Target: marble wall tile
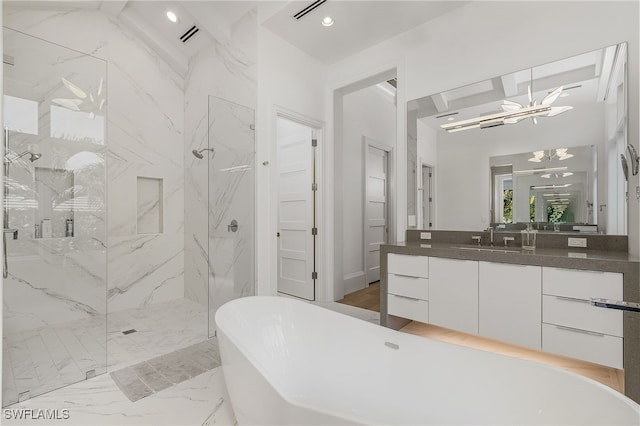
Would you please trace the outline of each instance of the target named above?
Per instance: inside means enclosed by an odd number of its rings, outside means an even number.
[[[184,81],[145,44],[135,36],[116,19],[97,10],[79,9],[70,11],[40,10],[33,8],[22,8],[18,4],[3,9],[4,25],[23,32],[103,59],[107,62],[108,78],[105,88],[108,92],[107,159],[108,202],[106,206],[109,240],[104,242],[110,253],[108,266],[109,284],[109,311],[131,308],[184,296],[183,272],[184,268],[184,163],[183,159],[184,115]],[[137,235],[136,180],[138,176],[159,178],[163,179],[165,209],[162,233],[141,237]],[[63,320],[73,319],[65,312]]]
[[[254,292],[254,240],[253,233],[254,219],[246,214],[253,214],[254,172],[218,173],[213,170],[249,163],[253,169],[255,148],[238,150],[233,144],[234,138],[249,134],[254,144],[254,135],[246,118],[239,121],[233,110],[254,110],[257,102],[257,16],[255,11],[250,11],[233,26],[230,40],[227,44],[214,43],[191,60],[185,84],[185,162],[188,166],[185,173],[185,297],[201,303],[208,303],[213,309],[210,315],[210,335],[214,328],[213,320],[215,308],[227,300]],[[221,133],[220,123],[214,119],[222,111],[236,123],[228,127],[229,134]],[[204,160],[196,160],[190,152],[194,149],[200,149],[212,146],[217,151]],[[238,233],[229,233],[227,226],[233,218],[241,224]],[[211,114],[208,96],[220,99],[212,106],[221,108],[217,113]],[[210,123],[209,116],[214,118]]]

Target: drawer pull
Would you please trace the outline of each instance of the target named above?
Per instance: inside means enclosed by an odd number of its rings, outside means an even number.
[[[409,278],[416,279],[416,280],[424,277],[420,277],[412,275],[407,275],[399,273],[395,273],[392,275],[399,276]]]
[[[564,326],[556,325],[556,328],[563,330],[574,332],[591,335],[593,336],[600,337],[604,337],[605,335],[606,334],[579,329]]]
[[[590,305],[592,303],[588,300],[581,299],[568,297],[562,296],[556,296],[557,299],[562,301],[573,302],[588,304]]]
[[[605,271],[588,270],[576,269],[571,269],[571,271],[577,271],[586,273],[599,274],[605,274]],[[548,267],[547,268],[559,271],[567,271],[567,269],[566,268]]]
[[[418,298],[402,295],[390,293],[390,295],[392,295],[396,297],[411,300],[416,301],[420,301],[423,300]]]

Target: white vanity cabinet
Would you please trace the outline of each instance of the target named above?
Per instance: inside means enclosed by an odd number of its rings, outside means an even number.
[[[479,266],[479,335],[535,349],[541,349],[541,301],[542,275],[540,266],[495,263],[480,261]]]
[[[623,369],[623,311],[601,308],[590,305],[590,298],[623,300],[623,273],[615,273],[470,260],[389,253],[387,261],[388,314],[482,336],[513,344]]]
[[[389,253],[387,260],[387,292],[388,314],[427,323],[429,318],[429,258],[424,256],[414,256]]]
[[[472,334],[478,334],[478,261],[429,257],[429,296],[430,306],[428,323]]]
[[[590,298],[601,298],[619,300],[623,300],[623,274],[619,273],[575,270],[547,267],[543,267],[542,350],[621,369],[623,368],[623,311],[599,308],[590,304]]]

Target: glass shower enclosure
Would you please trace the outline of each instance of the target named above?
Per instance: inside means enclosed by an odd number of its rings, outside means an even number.
[[[208,117],[209,115],[208,148],[212,150],[208,165],[208,198],[209,202],[208,229],[208,256],[209,272],[208,281],[209,337],[215,336],[215,313],[220,306],[230,300],[255,294],[255,142],[254,109],[214,96],[209,96]]]
[[[4,27],[4,115],[3,246],[3,356],[2,405],[6,406],[106,372],[106,292],[107,270],[106,231],[106,61]]]

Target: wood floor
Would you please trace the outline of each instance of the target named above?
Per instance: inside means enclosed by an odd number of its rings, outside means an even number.
[[[380,283],[378,281],[371,284],[367,288],[345,295],[345,297],[337,302],[370,310],[380,312]]]
[[[624,394],[624,372],[620,370],[570,358],[551,354],[505,343],[436,326],[413,321],[403,327],[399,331],[421,336],[428,337],[433,339],[522,359],[530,360],[550,365],[579,374],[604,384]],[[366,288],[347,295],[339,303],[345,304],[379,312],[380,304],[379,281]]]

